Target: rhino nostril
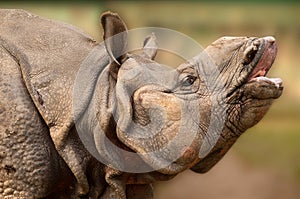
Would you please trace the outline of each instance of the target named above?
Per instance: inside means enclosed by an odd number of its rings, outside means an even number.
[[[242,63],[245,67],[245,65],[249,65],[254,59],[258,51],[259,47],[261,43],[261,40],[257,39],[253,39],[255,40],[252,40],[251,44],[245,49],[244,54],[244,58]]]
[[[252,49],[247,52],[243,61],[243,65],[249,65],[253,60],[254,59],[257,52],[258,51],[257,48],[253,47]]]
[[[172,90],[168,89],[163,91],[165,93],[172,93]]]

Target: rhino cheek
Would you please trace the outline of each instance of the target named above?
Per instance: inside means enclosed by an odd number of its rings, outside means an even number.
[[[165,111],[167,121],[173,121],[175,122],[180,120],[181,116],[180,103],[177,98],[170,94],[166,94],[161,92],[151,91],[149,92],[143,92],[138,94],[134,96],[134,104],[138,104],[142,106],[144,109],[148,110],[152,108],[160,107],[161,109]]]
[[[140,92],[136,92],[133,97],[134,101],[134,121],[139,123],[142,125],[146,124],[141,122],[144,121],[146,116],[148,123],[153,123],[155,122],[155,118],[159,113],[164,120],[162,126],[159,132],[154,132],[150,135],[149,144],[153,141],[152,146],[156,146],[156,150],[165,146],[168,142],[168,141],[173,139],[176,135],[179,128],[181,116],[180,104],[178,100],[172,95],[156,91],[142,91]],[[151,125],[147,124],[151,129],[152,124]],[[148,145],[145,145],[144,148],[148,147]],[[148,149],[145,151],[149,151]]]
[[[154,134],[150,133],[149,137],[146,136],[144,140],[133,140],[134,144],[130,147],[140,154],[147,163],[151,165],[161,165],[160,161],[165,162],[169,162],[169,165],[164,165],[167,166],[158,168],[159,172],[165,173],[167,174],[180,172],[194,165],[197,160],[198,162],[198,156],[202,140],[202,134],[200,133],[195,136],[191,133],[186,131],[189,127],[182,129],[181,125],[189,124],[186,120],[192,120],[195,118],[183,118],[183,107],[182,103],[186,103],[185,101],[170,93],[165,93],[160,91],[150,90],[144,90],[142,89],[135,92],[133,99],[134,121],[149,128],[149,132],[152,130],[151,127],[155,121],[156,114],[163,114],[163,123],[161,129]],[[198,124],[198,120],[193,122]],[[196,100],[192,103],[198,103]],[[153,151],[154,153],[149,156]],[[179,132],[183,130],[185,132]],[[192,117],[193,114],[189,115]]]

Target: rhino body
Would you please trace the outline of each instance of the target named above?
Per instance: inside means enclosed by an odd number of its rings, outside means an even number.
[[[123,52],[126,47],[126,34],[114,39],[108,40],[113,36],[127,31],[125,24],[118,15],[109,12],[102,15],[101,21],[103,26],[105,43],[99,44],[76,28],[69,25],[41,18],[21,10],[0,10],[0,174],[0,198],[129,198],[152,198],[152,183],[158,180],[167,180],[172,178],[178,173],[186,169],[201,173],[206,172],[219,161],[243,132],[257,123],[264,115],[273,101],[281,95],[282,87],[280,79],[268,79],[264,77],[274,60],[276,53],[275,41],[272,37],[260,38],[223,38],[204,49],[219,68],[224,69],[219,78],[224,80],[226,93],[213,99],[221,98],[226,107],[225,112],[228,116],[217,143],[205,157],[199,157],[198,152],[203,144],[207,144],[204,139],[212,109],[212,95],[202,83],[195,67],[201,63],[195,59],[179,66],[174,74],[167,71],[162,73],[175,80],[164,88],[156,85],[143,85],[130,96],[131,103],[126,105],[130,110],[118,105],[118,95],[114,89],[127,71],[139,65],[148,64],[156,64],[153,60],[156,53],[154,36],[145,39],[143,55],[130,55]],[[106,136],[120,147],[128,151],[146,155],[155,146],[163,145],[161,140],[171,138],[178,127],[178,117],[179,111],[177,97],[180,102],[188,101],[192,105],[197,102],[197,110],[190,115],[202,112],[201,121],[196,121],[201,128],[186,151],[177,151],[181,155],[175,162],[166,167],[153,171],[142,173],[123,172],[112,166],[101,163],[90,150],[87,150],[79,136],[74,122],[86,115],[92,119],[83,124],[93,129],[93,120],[99,121],[101,128]],[[121,116],[125,115],[134,118],[134,122],[146,128],[156,121],[148,118],[150,112],[155,114],[158,106],[163,107],[170,122],[168,128],[163,128],[162,133],[150,140],[128,139],[128,135],[117,124],[127,124],[127,119]],[[91,63],[95,65],[90,72],[90,77],[86,83],[92,89],[86,89],[79,97],[79,107],[74,111],[73,102],[75,81],[82,64],[91,53],[97,54]],[[143,155],[137,160],[122,156],[125,162],[130,159],[135,165],[144,164],[154,168],[173,155],[171,151],[161,156],[151,156]],[[86,138],[95,139],[92,133],[86,133]],[[92,151],[99,150],[96,139]],[[118,116],[118,120],[113,118],[114,111]],[[193,99],[188,97],[191,92],[194,92]],[[187,125],[190,118],[183,118]],[[125,82],[124,88],[131,87]],[[242,70],[242,65],[249,67]]]

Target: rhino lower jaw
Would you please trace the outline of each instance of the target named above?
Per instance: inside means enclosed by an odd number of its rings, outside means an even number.
[[[235,98],[234,103],[229,102],[230,106],[228,113],[228,121],[237,121],[227,123],[228,127],[231,131],[231,135],[240,135],[248,129],[252,127],[258,123],[262,119],[269,109],[275,99],[279,98],[282,94],[283,91],[282,80],[278,78],[257,77],[253,79],[242,87],[240,90],[233,98]],[[237,111],[239,114],[239,120],[235,119]]]
[[[281,79],[279,78],[255,77],[257,78],[252,79],[249,83],[245,85],[246,90],[251,97],[257,99],[262,99],[260,100],[267,99],[276,99],[280,97],[282,93],[283,89],[283,83]]]

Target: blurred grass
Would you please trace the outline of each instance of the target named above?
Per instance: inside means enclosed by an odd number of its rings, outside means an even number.
[[[256,126],[246,132],[232,148],[239,153],[243,159],[256,166],[262,166],[274,170],[278,170],[290,178],[300,181],[300,135],[299,131],[300,127],[299,122],[300,116],[298,114],[295,118],[293,115],[276,114],[276,110],[271,110],[265,118]]]
[[[0,8],[22,8],[42,16],[67,22],[79,27],[98,40],[101,38],[99,20],[100,13],[107,10],[118,12],[127,23],[129,28],[145,26],[156,26],[174,29],[190,36],[205,46],[223,35],[242,36],[257,36],[274,35],[278,42],[278,55],[270,75],[281,77],[284,81],[285,88],[283,96],[275,103],[265,118],[256,126],[243,135],[233,148],[251,164],[277,169],[300,181],[300,69],[299,65],[300,51],[300,4],[275,4],[267,3],[263,4],[213,3],[151,2],[126,2],[109,1],[104,3],[84,4],[37,4],[0,2]]]

